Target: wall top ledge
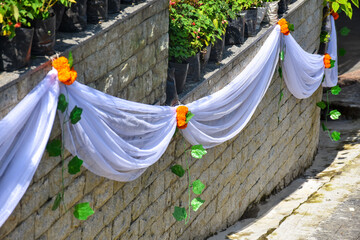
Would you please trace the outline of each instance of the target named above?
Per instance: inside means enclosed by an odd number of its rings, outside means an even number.
[[[69,51],[71,51],[84,45],[92,39],[104,34],[110,30],[116,27],[120,24],[122,24],[136,15],[141,14],[148,15],[142,17],[147,18],[156,13],[162,10],[162,8],[158,8],[154,4],[158,2],[163,2],[160,0],[147,0],[135,5],[122,5],[121,12],[114,14],[109,14],[108,21],[97,24],[88,24],[85,31],[74,33],[70,33],[60,32],[56,33],[56,39],[55,50],[56,54],[46,57],[43,56],[32,58],[28,66],[16,71],[10,72],[0,72],[0,92],[4,91],[15,84],[28,78],[36,73],[43,73],[39,75],[45,76],[46,72],[50,70],[51,66],[51,62],[50,59],[58,55],[68,56]]]

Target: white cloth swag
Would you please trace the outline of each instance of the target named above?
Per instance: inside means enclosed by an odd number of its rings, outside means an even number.
[[[60,85],[55,68],[0,122],[0,226],[5,222],[20,200],[30,183],[45,149],[53,125],[59,92],[65,95],[69,103],[65,119],[75,105],[83,109],[81,120],[73,125],[65,121],[63,130],[65,147],[72,153],[84,161],[84,166],[95,174],[119,181],[130,181],[139,177],[146,169],[157,161],[165,151],[176,129],[176,107],[147,105],[113,97],[77,82],[70,86]],[[271,81],[278,61],[281,41],[287,46],[283,65],[284,79],[290,92],[297,98],[307,98],[320,86],[324,73],[323,56],[308,53],[301,49],[291,35],[285,36],[280,33],[280,27],[276,25],[264,44],[249,65],[229,84],[221,90],[209,96],[200,99],[187,105],[190,111],[195,114],[182,134],[192,144],[201,144],[206,148],[211,148],[232,138],[242,130],[250,119],[267,90]],[[334,22],[331,16],[332,30],[328,53],[336,60],[336,35]],[[325,86],[334,86],[337,81],[337,67],[326,71]],[[65,115],[59,112],[61,126]]]

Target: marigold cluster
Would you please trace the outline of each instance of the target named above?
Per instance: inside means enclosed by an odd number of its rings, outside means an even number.
[[[339,14],[333,11],[331,11],[331,15],[333,16],[334,20],[337,20],[339,18]]]
[[[329,54],[325,54],[324,57],[324,62],[325,68],[331,68],[331,56]]]
[[[66,85],[70,85],[76,80],[77,76],[77,72],[72,68],[70,70],[70,65],[67,58],[63,57],[59,57],[52,62],[52,66],[58,71],[58,80]]]
[[[284,35],[288,35],[290,33],[288,22],[287,23],[286,19],[283,18],[279,20],[278,23],[280,25],[281,31]]]
[[[188,107],[184,106],[178,106],[176,110],[177,114],[176,119],[177,117],[177,127],[180,129],[185,129],[187,126],[186,120],[186,116],[188,112]]]

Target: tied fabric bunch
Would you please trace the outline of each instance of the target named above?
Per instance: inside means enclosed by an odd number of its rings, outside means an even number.
[[[52,66],[58,71],[58,80],[66,85],[70,85],[76,80],[77,76],[77,72],[72,67],[70,70],[70,65],[67,58],[63,57],[59,57],[52,62]]]
[[[331,68],[331,56],[329,54],[325,54],[324,57],[324,62],[325,68]]]
[[[339,14],[335,12],[332,10],[331,11],[331,15],[333,16],[334,20],[337,20],[339,18]]]
[[[286,19],[282,18],[284,19],[280,19],[278,22],[278,25],[279,23],[281,29],[281,33],[285,34],[283,35],[288,35],[290,33],[288,21],[287,23]]]
[[[185,129],[187,127],[186,118],[188,111],[188,107],[184,106],[178,106],[176,110],[177,114],[176,119],[177,117],[177,127],[180,129]]]

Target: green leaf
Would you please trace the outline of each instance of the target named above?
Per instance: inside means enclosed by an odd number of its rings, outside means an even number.
[[[203,200],[199,197],[195,198],[191,201],[191,204],[193,211],[197,211],[205,201],[206,200]]]
[[[289,24],[288,27],[288,28],[290,31],[294,31],[294,25],[293,24]]]
[[[188,123],[191,119],[191,118],[195,116],[191,111],[188,111],[187,115],[186,116],[186,121],[184,122]]]
[[[182,177],[185,173],[185,171],[181,165],[175,165],[171,167],[171,171],[176,175],[180,177]]]
[[[331,93],[334,95],[338,95],[340,93],[341,89],[338,85],[335,86],[331,88]]]
[[[280,60],[283,61],[284,61],[284,51],[283,49],[280,53]]]
[[[76,105],[71,112],[70,116],[70,120],[72,124],[76,124],[77,122],[81,120],[82,108],[78,108]]]
[[[63,114],[64,112],[68,106],[68,102],[67,102],[64,94],[60,94],[58,98],[58,102],[57,109],[61,111]]]
[[[352,2],[358,9],[359,7],[359,0],[352,0]]]
[[[283,78],[282,69],[281,65],[280,67],[279,65],[278,72],[281,79]]]
[[[80,220],[87,220],[87,218],[93,214],[94,214],[94,212],[92,208],[90,207],[89,202],[84,202],[86,203],[80,203],[76,205],[75,206],[75,211],[73,213],[76,218]]]
[[[337,2],[332,2],[332,6],[331,6],[334,12],[337,12],[340,6]]]
[[[321,124],[323,131],[327,131],[329,129],[324,125],[326,124],[322,123]]]
[[[279,103],[280,103],[283,98],[284,95],[282,89],[280,92]]]
[[[56,157],[56,156],[60,156],[61,152],[61,141],[57,139],[55,139],[49,142],[48,143],[46,147],[46,149],[49,154],[49,156]]]
[[[343,48],[339,48],[339,53],[338,51],[339,56],[344,56],[346,54],[346,50]]]
[[[318,102],[315,104],[323,110],[327,107],[327,104],[325,102],[321,101],[319,102]]]
[[[79,172],[80,172],[80,168],[83,163],[83,160],[80,159],[76,156],[72,158],[73,159],[69,161],[68,166],[68,173],[73,175]]]
[[[330,62],[331,66],[329,67],[331,68],[335,66],[335,60],[332,60],[331,58]]]
[[[193,192],[198,195],[201,194],[205,187],[205,185],[199,180],[195,180],[192,185],[193,189]]]
[[[329,114],[331,119],[334,120],[340,119],[339,118],[341,115],[341,113],[337,110],[336,109],[329,112],[331,113]]]
[[[18,22],[19,16],[19,11],[16,5],[11,5],[13,15],[16,21]]]
[[[55,199],[54,203],[52,207],[52,211],[55,211],[60,205],[62,197],[61,193],[58,193]]]
[[[340,133],[336,131],[333,131],[331,135],[332,139],[335,141],[341,140],[340,139]]]
[[[340,30],[340,34],[343,36],[347,36],[350,32],[350,29],[346,27],[342,27]]]
[[[184,208],[178,207],[176,205],[173,213],[173,215],[176,220],[177,221],[181,221],[186,219],[187,217],[186,209]]]
[[[203,147],[202,145],[195,145],[191,147],[191,153],[192,157],[199,159],[201,159],[203,155],[205,155],[207,152]]]
[[[70,70],[73,66],[73,60],[72,51],[69,51],[68,62],[70,66]]]

